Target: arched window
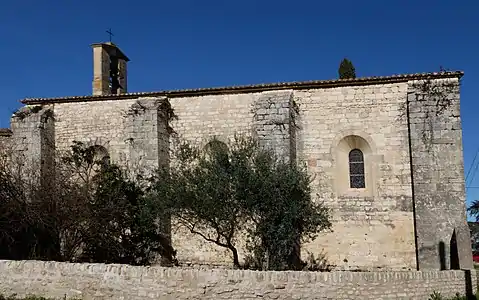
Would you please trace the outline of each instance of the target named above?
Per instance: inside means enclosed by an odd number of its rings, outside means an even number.
[[[208,152],[224,152],[224,153],[228,152],[228,146],[223,142],[216,139],[214,139],[207,143],[206,147],[205,145],[205,150]]]
[[[224,163],[222,164],[228,165],[229,163],[229,150],[227,145],[223,142],[216,139],[213,139],[206,145],[204,149],[204,153],[209,160],[214,160],[217,162]]]
[[[365,188],[364,156],[362,151],[358,149],[354,149],[349,152],[349,170],[350,184],[350,188]]]

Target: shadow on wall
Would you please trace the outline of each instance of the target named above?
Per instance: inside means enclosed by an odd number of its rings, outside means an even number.
[[[454,229],[450,242],[450,249],[449,253],[450,257],[450,270],[460,270],[459,256],[458,252],[456,232]],[[466,295],[468,299],[475,299],[474,294],[472,282],[471,270],[464,270],[465,289]],[[447,270],[446,261],[446,244],[442,241],[440,241],[438,247],[440,263],[440,270]]]
[[[454,270],[458,270],[460,269],[458,249],[457,244],[456,232],[454,229],[449,245],[449,261],[450,265],[448,269],[447,267],[446,258],[446,246],[444,242],[440,240],[438,247],[440,263],[440,270],[448,270],[446,269]]]

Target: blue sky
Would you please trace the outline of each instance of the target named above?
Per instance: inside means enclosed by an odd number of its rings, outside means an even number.
[[[466,172],[468,172],[479,145],[474,133],[479,124],[476,114],[479,105],[474,94],[474,86],[479,80],[479,0],[450,1],[442,0],[335,1],[305,0],[288,1],[278,0],[207,1],[191,0],[157,1],[132,0],[102,1],[19,0],[2,2],[0,13],[0,55],[2,59],[0,71],[0,127],[8,127],[11,112],[20,106],[18,100],[27,97],[48,97],[74,95],[86,95],[91,93],[92,66],[90,43],[107,41],[105,30],[111,27],[115,35],[113,39],[132,60],[129,65],[129,92],[289,81],[336,78],[338,65],[341,59],[346,56],[352,60],[359,76],[368,76],[437,71],[441,67],[465,71],[462,90],[462,113]],[[479,198],[479,189],[469,188],[467,192],[469,201]],[[479,187],[479,173],[469,185]]]

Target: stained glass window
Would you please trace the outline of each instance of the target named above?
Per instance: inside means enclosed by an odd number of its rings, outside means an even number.
[[[364,160],[364,156],[361,150],[357,149],[352,149],[349,154],[349,165],[350,187],[353,188],[365,188],[365,183]]]

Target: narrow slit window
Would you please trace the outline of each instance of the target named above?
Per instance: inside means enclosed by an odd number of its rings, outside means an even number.
[[[365,188],[365,181],[364,160],[364,156],[361,150],[357,149],[352,149],[349,154],[349,166],[350,188]]]

